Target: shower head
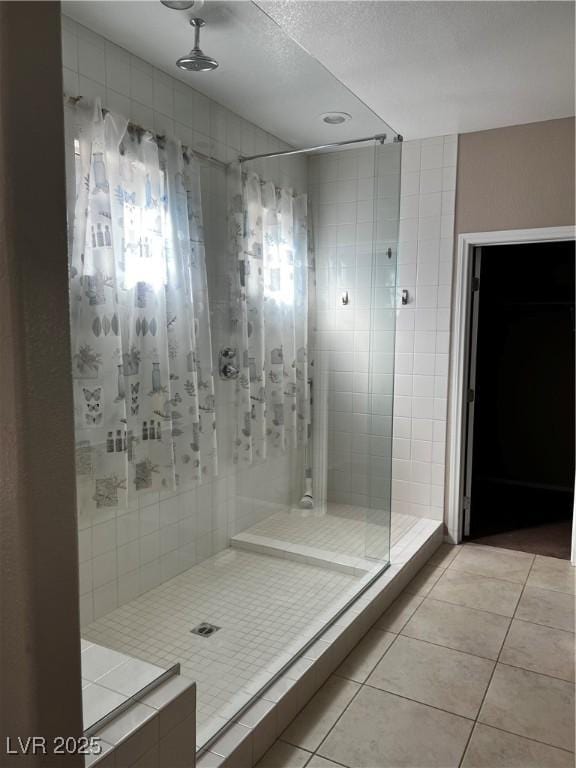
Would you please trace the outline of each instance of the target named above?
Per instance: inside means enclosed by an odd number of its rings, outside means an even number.
[[[199,46],[200,36],[200,28],[205,25],[204,20],[195,17],[190,20],[190,25],[194,27],[195,33],[194,46],[188,55],[181,57],[176,63],[179,68],[186,71],[209,71],[218,68],[218,62],[214,59],[204,54]]]

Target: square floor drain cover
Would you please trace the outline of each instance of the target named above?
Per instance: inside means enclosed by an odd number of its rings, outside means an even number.
[[[206,622],[203,622],[191,630],[191,633],[199,635],[203,637],[208,637],[212,635],[221,628]]]

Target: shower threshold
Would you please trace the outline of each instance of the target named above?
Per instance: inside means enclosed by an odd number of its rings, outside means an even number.
[[[232,546],[88,625],[83,632],[84,639],[164,668],[179,662],[182,675],[197,682],[197,746],[204,749],[275,678],[283,672],[334,620],[384,569],[386,563],[374,560],[370,571],[336,570],[300,557],[294,552],[280,556]],[[392,517],[392,534],[397,546],[404,535],[417,528],[420,520],[406,516]],[[334,526],[342,533],[354,517],[343,514]],[[289,511],[281,514],[293,519],[288,528],[295,540],[298,516]],[[194,634],[192,630],[203,624],[217,626],[217,632]],[[311,544],[317,544],[311,526],[304,522]],[[348,537],[348,546],[355,557],[355,537]],[[332,547],[343,547],[338,535],[332,539]],[[278,536],[281,519],[271,523]],[[295,664],[312,664],[303,657]],[[298,543],[284,542],[288,550]],[[345,555],[333,550],[334,557]],[[276,683],[267,691],[275,692]]]

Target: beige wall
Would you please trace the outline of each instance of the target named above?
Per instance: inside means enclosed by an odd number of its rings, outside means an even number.
[[[82,729],[78,589],[72,402],[69,337],[67,263],[60,41],[60,5],[56,2],[0,2],[0,669],[0,765],[84,765],[81,756],[7,757],[5,736],[78,736]],[[41,66],[29,52],[42,51]]]
[[[455,233],[547,227],[574,224],[575,188],[574,117],[463,134],[459,138]]]

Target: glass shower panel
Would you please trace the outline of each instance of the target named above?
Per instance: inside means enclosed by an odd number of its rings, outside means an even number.
[[[394,528],[391,509],[393,404],[395,360],[397,258],[402,142],[377,143],[374,149],[374,176],[372,210],[372,254],[368,375],[369,434],[367,472],[368,495],[366,529],[366,557],[377,562],[388,562],[390,558],[391,536]]]
[[[322,545],[335,564],[352,566],[360,577],[369,579],[388,563],[390,520],[391,411],[394,362],[394,296],[399,194],[399,144],[374,141],[318,155],[310,159],[310,184],[313,213],[317,294],[314,367],[313,436],[314,514],[323,516]]]
[[[307,265],[307,235],[292,239],[289,228],[307,228],[308,204],[308,160],[306,155],[262,158],[242,163],[237,170],[245,207],[243,225],[246,229],[243,247],[248,251],[262,245],[262,258],[242,254],[242,300],[234,299],[233,323],[226,321],[220,335],[220,350],[227,345],[238,351],[238,360],[247,363],[245,381],[238,384],[220,379],[220,389],[234,399],[234,408],[226,425],[230,438],[225,447],[235,471],[235,496],[230,507],[232,546],[250,551],[250,538],[255,537],[275,555],[273,541],[297,546],[303,534],[296,516],[290,518],[289,513],[296,508],[303,494],[307,435],[309,430],[308,311],[308,294],[314,271]],[[299,255],[290,252],[296,244],[301,249]],[[242,405],[243,387],[247,397]]]

